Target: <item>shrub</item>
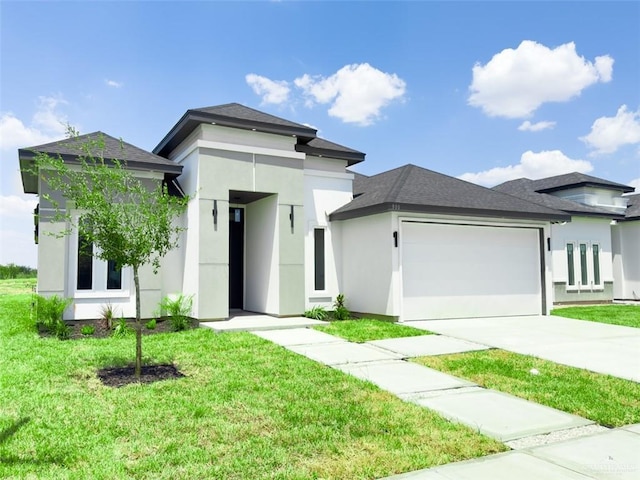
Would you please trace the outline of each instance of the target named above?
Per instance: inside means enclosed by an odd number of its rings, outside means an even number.
[[[168,296],[163,299],[160,304],[161,313],[162,312],[169,316],[169,320],[173,331],[179,331],[187,329],[192,321],[190,317],[193,303],[193,295],[189,296],[185,296],[184,294],[179,294],[176,298],[172,299]]]
[[[319,320],[324,320],[327,316],[327,312],[326,310],[323,306],[317,305],[315,306],[309,310],[305,311],[304,316],[308,318]]]
[[[81,328],[81,334],[86,336],[93,335],[95,331],[95,327],[91,325],[83,325]]]
[[[107,303],[101,307],[100,318],[100,322],[103,328],[110,331],[113,327],[113,320],[117,317],[116,312],[116,308],[109,303]]]
[[[156,319],[150,319],[145,325],[146,328],[150,330],[152,330],[156,328]]]
[[[68,298],[63,298],[56,295],[49,297],[36,296],[36,325],[38,329],[42,329],[46,331],[60,339],[65,339],[70,337],[70,329],[63,320],[63,314],[65,309],[71,304],[72,300]]]
[[[132,333],[133,330],[128,326],[126,320],[122,317],[121,317],[114,328],[112,336],[114,337],[118,337],[118,338],[127,336],[128,334]]]
[[[345,298],[343,294],[339,294],[336,298],[334,305],[333,318],[336,320],[345,320],[349,319],[351,315],[349,311],[345,305]]]

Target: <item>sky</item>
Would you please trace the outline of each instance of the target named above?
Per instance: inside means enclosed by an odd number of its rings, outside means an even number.
[[[0,1],[0,264],[36,265],[32,212],[38,198],[23,193],[16,150],[64,138],[66,123],[86,134],[99,130],[151,151],[188,109],[235,102],[318,129],[318,136],[366,153],[366,160],[353,170],[370,176],[409,163],[489,187],[517,177],[538,178],[577,171],[636,187],[640,192],[640,2],[484,2],[397,2],[310,2],[276,1],[248,2],[71,2]]]

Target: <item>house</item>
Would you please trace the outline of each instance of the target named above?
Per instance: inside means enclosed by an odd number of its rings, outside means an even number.
[[[194,296],[193,315],[201,319],[223,319],[239,309],[281,316],[299,315],[316,304],[330,308],[338,293],[344,293],[351,311],[396,320],[547,314],[555,298],[556,257],[549,254],[555,227],[571,221],[574,213],[506,192],[492,190],[410,164],[369,177],[351,172],[350,168],[365,160],[365,153],[319,138],[315,129],[237,104],[187,110],[150,154],[127,143],[122,150],[106,152],[125,161],[136,175],[164,182],[190,195],[189,207],[180,221],[185,228],[178,248],[165,257],[158,276],[146,268],[141,279],[142,316],[151,316],[163,296],[180,292]],[[44,295],[56,294],[73,298],[75,304],[65,315],[70,319],[94,318],[107,301],[121,308],[124,316],[132,315],[135,300],[129,271],[123,269],[120,282],[108,282],[114,272],[109,263],[87,258],[74,235],[61,239],[42,234],[65,228],[45,221],[50,208],[43,196],[48,187],[27,171],[35,150],[60,154],[71,163],[74,159],[68,140],[19,150],[24,191],[40,195],[38,290]],[[631,227],[620,232],[621,253],[628,258],[638,216],[626,218],[622,211],[606,218]],[[619,275],[638,275],[624,263]],[[79,279],[91,266],[91,281]],[[108,149],[121,143],[107,136]],[[599,251],[604,266],[605,241]],[[601,283],[609,278],[601,266]]]
[[[571,221],[551,224],[551,247],[554,303],[576,303],[609,302],[615,299],[640,300],[640,212],[637,205],[639,195],[629,196],[624,195],[634,191],[633,187],[575,172],[536,180],[523,178],[510,181],[494,187],[496,191],[507,193],[534,203],[561,211],[571,216]]]

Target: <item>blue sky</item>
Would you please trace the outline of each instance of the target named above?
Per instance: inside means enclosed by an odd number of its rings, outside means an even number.
[[[63,138],[62,122],[69,122],[84,133],[100,130],[151,151],[187,109],[236,102],[319,129],[319,136],[367,153],[366,161],[356,170],[370,175],[410,163],[488,186],[519,177],[539,178],[575,170],[640,187],[640,2],[93,2],[0,2],[0,218],[1,226],[0,263],[36,264],[31,215],[35,198],[21,193],[16,149]]]

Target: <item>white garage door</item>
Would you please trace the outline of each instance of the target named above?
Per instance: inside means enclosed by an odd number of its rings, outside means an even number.
[[[402,237],[402,248],[401,257],[403,301],[402,320],[408,320],[542,314],[542,297],[539,237],[539,230],[534,228],[510,228],[403,222],[401,231]]]

